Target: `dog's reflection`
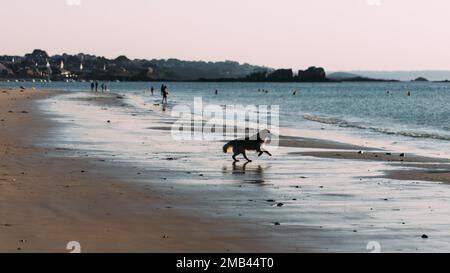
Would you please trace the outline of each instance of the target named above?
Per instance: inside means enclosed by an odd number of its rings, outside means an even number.
[[[245,183],[251,183],[261,185],[261,186],[265,184],[264,174],[268,167],[264,167],[260,165],[252,165],[251,162],[246,162],[242,164],[236,163],[238,162],[233,162],[230,169],[228,165],[224,165],[223,170],[223,174],[231,174],[233,179]]]
[[[247,165],[252,162],[246,162],[241,165],[240,166],[237,162],[233,162],[232,165],[232,172],[233,174],[240,173],[245,174],[247,170]],[[248,172],[249,171],[251,173],[262,174],[263,170],[260,164],[255,168],[249,168]]]

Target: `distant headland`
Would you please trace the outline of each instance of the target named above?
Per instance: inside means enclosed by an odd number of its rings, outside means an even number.
[[[132,60],[123,55],[112,60],[104,57],[81,53],[74,55],[66,54],[49,56],[45,50],[35,49],[34,51],[23,56],[0,56],[0,80],[30,80],[53,81],[89,81],[93,80],[112,81],[194,81],[211,82],[215,81],[224,82],[395,82],[396,80],[374,78],[357,74],[342,72],[327,74],[324,68],[312,66],[304,70],[295,71],[291,69],[276,69],[248,64],[243,64],[233,61],[214,62],[194,61],[186,61],[175,59],[136,59]]]

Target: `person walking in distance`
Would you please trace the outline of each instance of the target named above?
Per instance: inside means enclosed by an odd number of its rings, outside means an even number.
[[[161,92],[162,90],[162,95],[163,99],[162,100],[162,104],[167,104],[168,102],[168,93],[169,93],[167,89],[167,86],[166,85],[162,85]]]

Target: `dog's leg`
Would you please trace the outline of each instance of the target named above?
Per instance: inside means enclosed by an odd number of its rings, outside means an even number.
[[[234,154],[232,157],[234,161],[235,162],[239,162],[238,158],[237,160],[236,157],[238,155],[240,154]]]
[[[272,154],[270,152],[266,151],[263,152],[267,154],[270,156],[272,156]]]
[[[258,157],[260,157],[263,153],[264,152],[260,149],[255,150],[258,152]]]
[[[245,150],[243,153],[244,158],[249,162],[252,162],[252,160],[250,160],[247,156]]]

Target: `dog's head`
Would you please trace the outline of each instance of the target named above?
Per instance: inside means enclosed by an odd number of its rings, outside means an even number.
[[[262,130],[257,133],[257,139],[261,141],[265,142],[266,140],[271,138],[271,134],[270,130],[266,129]]]

